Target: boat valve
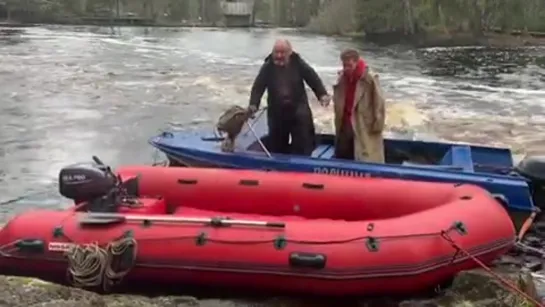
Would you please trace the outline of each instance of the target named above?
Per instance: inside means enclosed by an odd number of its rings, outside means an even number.
[[[455,230],[457,232],[461,235],[463,236],[467,234],[467,229],[464,223],[460,221],[456,221],[458,222],[454,222],[451,229]]]
[[[377,252],[379,249],[379,243],[377,238],[373,237],[368,237],[366,241],[366,245],[367,249],[371,252]]]

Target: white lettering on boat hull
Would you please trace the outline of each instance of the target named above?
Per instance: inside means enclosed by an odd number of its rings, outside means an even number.
[[[74,244],[70,243],[60,242],[50,242],[48,245],[48,249],[49,251],[58,252],[65,252],[71,249]]]
[[[322,167],[316,167],[313,169],[313,173],[321,174],[338,176],[353,177],[371,177],[371,174],[365,172],[353,170],[349,170],[336,168]]]

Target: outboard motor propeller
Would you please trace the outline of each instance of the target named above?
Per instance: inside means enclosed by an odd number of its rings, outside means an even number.
[[[110,167],[106,166],[98,157],[93,156],[94,163],[82,163],[70,165],[63,168],[59,174],[59,191],[62,196],[73,200],[77,203],[82,203],[86,202],[89,211],[94,211],[109,212],[117,210],[117,196],[121,182],[120,178],[113,173]]]
[[[545,156],[526,156],[514,169],[514,171],[528,180],[534,204],[541,209],[544,209],[545,203]]]

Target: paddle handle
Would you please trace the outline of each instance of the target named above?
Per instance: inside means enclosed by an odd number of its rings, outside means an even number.
[[[196,217],[168,216],[140,215],[134,215],[128,214],[128,215],[113,213],[90,213],[85,216],[91,218],[114,219],[121,219],[127,221],[149,221],[154,222],[177,223],[186,223],[209,224],[217,226],[228,226],[232,225],[261,227],[280,228],[285,228],[285,223],[281,222],[273,221],[238,220],[236,219],[218,218]]]

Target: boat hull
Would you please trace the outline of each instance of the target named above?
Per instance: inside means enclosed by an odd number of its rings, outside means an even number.
[[[452,241],[476,258],[488,263],[508,250],[514,242],[515,231],[508,215],[499,203],[486,191],[476,186],[431,183],[369,178],[335,178],[328,176],[299,173],[272,173],[238,170],[145,167],[124,167],[116,171],[125,179],[138,176],[138,206],[120,206],[117,214],[126,218],[122,222],[91,225],[82,224],[81,215],[86,213],[72,209],[64,211],[32,211],[19,215],[6,224],[0,233],[0,246],[11,246],[18,241],[43,243],[44,249],[41,253],[33,249],[18,248],[1,251],[0,266],[1,273],[17,268],[21,274],[51,279],[64,275],[68,265],[63,253],[71,243],[81,245],[96,243],[102,247],[128,234],[137,241],[136,264],[124,279],[125,283],[182,284],[202,285],[279,292],[339,296],[352,295],[407,294],[430,289],[450,279],[459,271],[474,268],[478,265],[452,247]],[[216,218],[203,223],[194,221],[201,219]],[[252,221],[243,226],[235,221]]]
[[[209,167],[315,173],[337,176],[392,178],[436,182],[465,183],[478,185],[494,194],[501,194],[506,201],[505,205],[510,211],[536,212],[536,205],[542,205],[538,200],[535,204],[528,180],[514,170],[512,156],[509,149],[463,144],[393,139],[385,138],[385,148],[386,164],[370,163],[338,159],[334,159],[334,136],[323,134],[317,136],[317,146],[310,157],[270,153],[266,152],[268,131],[266,117],[262,111],[251,124],[252,129],[247,129],[246,125],[236,139],[234,152],[223,152],[220,145],[224,138],[216,134],[212,134],[202,131],[198,133],[182,132],[164,132],[150,139],[149,143],[167,156],[172,166]]]
[[[370,177],[414,180],[435,182],[475,184],[494,194],[502,195],[507,200],[504,204],[508,210],[520,212],[531,213],[536,211],[527,179],[517,176],[489,176],[470,173],[450,172],[399,166],[370,164],[341,163],[302,158],[280,159],[263,157],[239,156],[235,154],[226,155],[206,154],[201,155],[195,154],[189,155],[169,149],[162,149],[169,160],[169,165],[173,167],[191,167],[237,169],[246,169],[287,172],[298,172],[320,174],[338,177]]]

